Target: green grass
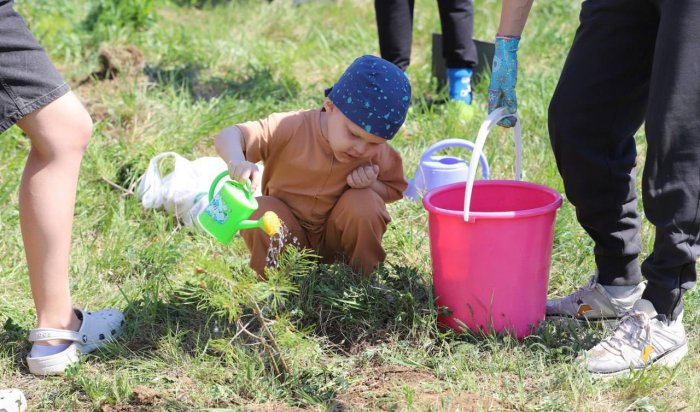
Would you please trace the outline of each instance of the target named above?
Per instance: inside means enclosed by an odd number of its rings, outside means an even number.
[[[214,154],[212,135],[223,127],[278,111],[321,106],[323,91],[357,55],[378,52],[372,1],[313,1],[294,7],[291,1],[160,0],[100,1],[69,0],[61,2],[19,2],[17,7],[96,120],[95,133],[83,163],[77,203],[71,269],[71,289],[76,303],[91,309],[112,305],[124,311],[128,320],[124,337],[69,371],[66,376],[41,379],[30,376],[23,361],[29,347],[25,336],[35,321],[18,224],[17,189],[29,143],[17,127],[4,134],[0,150],[1,168],[0,253],[0,387],[21,387],[35,410],[295,410],[301,408],[325,410],[412,410],[645,411],[700,410],[697,340],[700,315],[699,292],[687,294],[685,323],[691,343],[689,356],[674,370],[660,368],[606,382],[595,381],[572,363],[578,352],[593,345],[603,332],[599,330],[575,330],[548,325],[525,341],[440,331],[435,325],[437,311],[433,302],[426,214],[421,205],[403,201],[389,205],[394,219],[385,237],[387,263],[372,280],[357,278],[343,265],[317,265],[307,253],[290,253],[266,282],[257,282],[247,266],[247,252],[240,238],[227,248],[180,226],[161,211],[145,210],[131,193],[152,155],[169,149],[193,158]],[[536,2],[522,42],[518,91],[524,128],[526,179],[563,190],[548,143],[546,109],[576,27],[579,2]],[[416,100],[402,134],[391,142],[403,154],[406,175],[412,177],[422,151],[431,143],[451,136],[475,140],[479,122],[462,123],[442,106],[425,103],[441,97],[430,74],[430,33],[440,29],[435,1],[420,0],[416,3],[413,60],[409,70]],[[557,218],[549,294],[557,297],[584,283],[593,271],[592,244],[576,222],[573,208],[566,201]],[[485,146],[494,177],[513,178],[514,152],[509,131],[495,130]],[[81,82],[99,69],[100,50],[123,51],[128,44],[138,49],[142,59],[119,61],[122,72],[112,79]],[[500,1],[476,0],[475,38],[491,40],[497,26]],[[476,85],[476,119],[486,116],[486,83]],[[654,234],[645,224],[642,237],[648,254]],[[639,151],[644,154],[643,134],[638,135]]]

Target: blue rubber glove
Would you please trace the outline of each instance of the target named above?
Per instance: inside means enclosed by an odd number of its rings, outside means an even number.
[[[517,79],[517,53],[520,36],[503,36],[497,35],[495,43],[495,52],[492,67],[492,73],[488,93],[488,112],[490,113],[496,109],[502,107],[506,107],[511,114],[517,112],[517,100],[515,90]],[[515,117],[507,117],[498,122],[499,125],[505,127],[513,127],[516,121]]]

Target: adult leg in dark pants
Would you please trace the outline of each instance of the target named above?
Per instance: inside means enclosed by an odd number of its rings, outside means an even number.
[[[401,69],[405,71],[410,63],[410,57],[412,42],[412,28],[413,22],[414,0],[375,0],[374,4],[377,24],[381,57],[395,64]]]
[[[478,60],[475,44],[472,39],[473,31],[473,0],[438,0],[438,5],[442,29],[443,53],[447,68],[471,68],[477,64]]]
[[[578,220],[595,242],[594,252],[598,271],[597,283],[548,305],[548,309],[569,310],[577,306],[589,310],[592,306],[610,304],[609,313],[616,313],[625,323],[653,328],[656,347],[638,351],[646,355],[614,357],[605,341],[590,350],[588,368],[595,373],[609,374],[634,367],[644,367],[656,361],[678,360],[688,351],[681,323],[672,322],[682,312],[681,295],[696,282],[695,264],[698,254],[700,179],[700,122],[696,114],[700,101],[698,50],[692,43],[700,33],[700,6],[697,2],[664,0],[588,0],[582,5],[581,22],[550,106],[549,123],[551,141],[569,200],[576,206]],[[638,261],[640,250],[640,218],[636,208],[635,179],[636,152],[634,134],[646,120],[647,156],[643,175],[642,192],[646,215],[657,231],[654,249],[640,269]],[[635,300],[642,272],[650,282],[640,299]],[[637,342],[628,339],[622,347],[634,349]],[[633,316],[623,316],[630,308]]]
[[[549,128],[551,141],[559,171],[564,181],[567,197],[575,207],[579,222],[595,242],[594,250],[599,283],[606,285],[632,285],[641,282],[641,273],[638,261],[641,245],[639,233],[640,225],[635,188],[636,145],[634,135],[643,123],[649,92],[649,80],[653,59],[657,19],[651,5],[641,8],[636,0],[608,1],[592,0],[584,4],[581,14],[581,22],[549,107]]]
[[[653,302],[658,311],[674,319],[682,309],[682,295],[694,285],[697,279],[696,261],[700,253],[700,116],[700,50],[696,41],[700,36],[700,4],[696,1],[677,1],[663,0],[658,3],[661,14],[650,82],[649,101],[646,114],[647,155],[643,174],[642,193],[646,217],[654,225],[656,233],[653,251],[642,264],[642,272],[649,282],[643,297]]]
[[[438,0],[438,4],[443,35],[443,56],[446,62],[450,99],[463,101],[471,105],[471,84],[472,68],[478,62],[476,48],[472,39],[473,27],[473,0]],[[405,71],[410,63],[414,6],[414,0],[374,0],[381,56]]]

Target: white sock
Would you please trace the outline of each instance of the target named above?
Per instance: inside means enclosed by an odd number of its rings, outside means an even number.
[[[37,357],[43,357],[53,355],[61,352],[70,346],[70,343],[62,343],[64,344],[48,345],[44,345],[34,344],[28,356],[34,358]]]
[[[632,295],[636,290],[638,285],[626,286],[618,286],[602,285],[603,287],[612,297],[617,299],[626,298]]]

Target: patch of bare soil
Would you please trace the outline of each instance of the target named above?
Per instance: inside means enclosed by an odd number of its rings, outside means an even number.
[[[81,82],[81,84],[94,80],[111,80],[120,77],[132,77],[140,75],[143,71],[145,64],[144,56],[140,49],[132,45],[120,46],[104,45],[100,47],[98,56],[99,68],[88,77]]]
[[[497,400],[488,398],[464,391],[456,392],[441,388],[440,381],[430,372],[413,368],[392,366],[377,368],[373,370],[363,369],[357,371],[358,381],[352,384],[348,390],[339,394],[336,399],[335,411],[388,410],[437,411],[463,412],[470,411],[503,411],[508,409]]]
[[[241,411],[250,412],[295,412],[306,411],[308,410],[282,404],[274,403],[267,403],[263,404],[253,404],[245,406]]]
[[[133,388],[133,397],[129,403],[121,403],[113,406],[105,404],[100,407],[101,412],[126,412],[139,411],[156,407],[160,404],[162,407],[162,400],[164,397],[160,391],[143,385],[140,385]]]
[[[145,58],[142,51],[133,45],[105,45],[100,46],[98,58],[99,67],[88,76],[80,80],[76,80],[76,89],[81,99],[95,120],[99,121],[108,116],[109,106],[105,98],[117,92],[124,91],[134,91],[135,86],[140,92],[150,85],[148,77],[144,74]]]

